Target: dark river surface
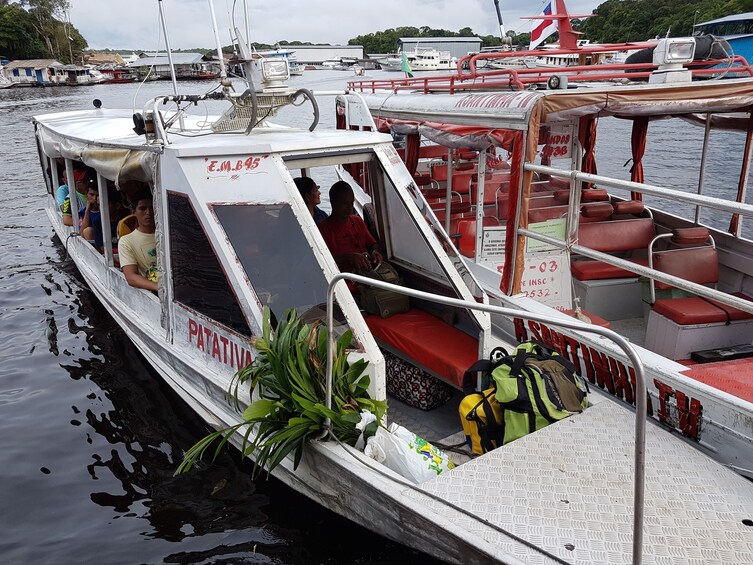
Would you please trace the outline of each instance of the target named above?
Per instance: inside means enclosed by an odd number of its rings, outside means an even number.
[[[132,107],[138,84],[0,90],[0,125],[2,212],[0,219],[0,503],[0,562],[4,564],[83,563],[232,563],[327,564],[431,563],[431,559],[388,541],[327,511],[273,479],[250,480],[248,463],[242,463],[235,452],[227,452],[215,462],[202,464],[187,475],[172,477],[183,452],[207,432],[202,422],[165,386],[86,287],[50,226],[44,210],[45,192],[29,119],[36,114],[90,108],[92,99],[101,98],[104,108]],[[651,124],[650,135],[657,133],[658,142],[649,142],[645,164],[647,180],[694,192],[703,130],[674,122]],[[707,173],[708,193],[734,193],[744,138],[741,133],[715,133]],[[597,153],[601,171],[629,176],[623,164],[629,157],[629,123],[602,119],[598,135],[606,147]],[[352,75],[335,71],[309,71],[291,83],[319,90],[341,88]],[[169,82],[146,83],[137,94],[137,109],[151,96],[172,92]],[[283,111],[278,121],[306,125],[312,116],[309,107]],[[321,99],[321,128],[334,123],[332,98]],[[210,83],[181,83],[181,92],[198,93],[210,88]],[[715,222],[726,226],[728,216],[714,216]],[[613,156],[614,165],[602,163]]]

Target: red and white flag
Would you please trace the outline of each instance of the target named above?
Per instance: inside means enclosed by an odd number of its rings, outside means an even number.
[[[551,35],[557,31],[557,25],[555,20],[543,20],[532,30],[529,50],[533,50]],[[546,16],[552,16],[552,3],[550,2],[546,7],[541,15]]]

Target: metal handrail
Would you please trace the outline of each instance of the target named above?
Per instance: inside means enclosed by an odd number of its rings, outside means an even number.
[[[750,217],[753,217],[753,205],[735,202],[729,200],[707,196],[635,182],[622,180],[578,171],[572,171],[527,163],[524,166],[525,170],[547,174],[561,178],[568,179],[575,178],[576,181],[588,182],[623,190],[632,191],[673,200],[681,200],[686,203],[702,205],[706,207]]]
[[[628,340],[611,330],[575,320],[569,320],[547,315],[530,313],[525,311],[469,301],[437,295],[392,284],[359,275],[348,273],[339,273],[333,277],[328,286],[327,299],[327,348],[325,405],[330,410],[332,405],[332,384],[335,349],[333,312],[334,306],[334,291],[338,282],[348,280],[385,290],[389,290],[415,298],[450,306],[454,306],[540,322],[569,329],[593,333],[611,340],[619,346],[633,365],[636,385],[635,398],[636,417],[635,432],[633,550],[633,565],[640,565],[642,561],[645,484],[645,443],[647,408],[647,388],[643,364]],[[331,431],[331,421],[328,417],[324,423],[326,431]]]
[[[521,228],[518,233],[526,237],[540,241],[561,249],[615,266],[634,273],[640,276],[644,276],[705,298],[711,299],[746,312],[753,313],[753,302],[722,291],[707,287],[649,267],[577,244],[570,244],[558,239]]]

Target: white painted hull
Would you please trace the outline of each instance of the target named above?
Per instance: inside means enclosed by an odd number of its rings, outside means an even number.
[[[525,496],[532,506],[525,511],[518,501],[493,505],[473,503],[473,497],[508,499],[508,487],[498,484],[500,475],[515,482],[514,473],[532,479],[539,457],[534,448],[532,460],[519,455],[537,444],[549,445],[553,435],[562,449],[569,452],[574,441],[589,459],[589,438],[580,431],[575,438],[567,428],[552,426],[483,456],[420,486],[412,485],[354,449],[331,442],[310,444],[298,468],[294,471],[290,457],[272,471],[272,475],[301,494],[372,531],[449,563],[477,565],[492,563],[547,562],[546,554],[566,559],[572,551],[561,543],[563,532],[547,541],[532,543],[525,538],[540,540],[539,532],[555,517],[563,531],[584,528],[579,496],[571,490],[544,489],[545,496],[573,498],[572,505],[554,501],[554,507],[541,514],[536,497]],[[224,400],[224,393],[231,375],[216,373],[170,340],[150,307],[153,297],[125,286],[121,274],[105,267],[97,253],[77,238],[69,238],[68,250],[87,284],[146,359],[172,389],[210,426],[218,428],[237,423],[239,417]],[[753,493],[740,490],[745,480],[695,456],[690,459],[708,466],[701,471],[691,463],[686,471],[693,480],[719,481],[721,487],[741,493],[733,498],[743,511],[753,511]],[[664,489],[665,467],[654,468],[658,478],[649,481],[646,497],[650,513],[662,512],[665,506],[674,508],[693,493]],[[620,457],[614,462],[607,453],[605,459],[622,466],[625,480],[611,485],[610,496],[631,500],[631,457]],[[657,444],[650,453],[685,453],[676,439],[655,427],[649,430],[649,441]],[[649,536],[645,557],[659,557],[666,549],[666,537],[676,526],[665,517],[655,540]],[[603,534],[597,526],[586,528],[586,536],[576,541],[591,559],[601,555]],[[732,539],[740,539],[739,520],[727,524],[704,522],[704,526],[716,528],[710,535],[721,544],[730,543],[721,538],[726,527]],[[630,564],[630,535],[623,536],[610,554],[610,563]],[[736,563],[753,563],[753,543],[737,542],[733,552]],[[607,422],[614,412],[631,422],[634,415],[614,407],[599,415],[595,407],[583,414]],[[607,529],[630,530],[630,515],[616,514],[614,518],[605,520]],[[70,229],[62,227],[52,203],[47,210],[58,236],[64,241]],[[518,463],[506,470],[498,458],[507,456]],[[574,473],[572,479],[581,492],[584,479]],[[237,433],[232,442],[239,447],[242,437]],[[717,502],[718,512],[729,512],[722,503]],[[609,504],[599,503],[604,510],[614,508]],[[584,421],[582,425],[591,430],[592,423]],[[629,454],[632,443],[627,441],[625,447]],[[505,451],[514,446],[518,454]],[[718,515],[706,513],[707,520]],[[685,557],[684,548],[675,549]],[[686,518],[677,515],[678,524]]]

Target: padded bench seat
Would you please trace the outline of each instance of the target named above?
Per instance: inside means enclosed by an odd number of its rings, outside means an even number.
[[[674,298],[657,300],[653,306],[653,310],[680,325],[692,325],[722,323],[753,319],[753,314],[712,300],[708,300],[700,297],[688,297],[686,298]],[[751,301],[751,298],[741,294],[734,295]]]
[[[625,269],[596,260],[580,260],[571,262],[571,271],[574,277],[578,280],[584,281],[589,280],[598,280],[628,278],[636,278],[640,275]],[[637,259],[629,259],[630,261],[643,266],[648,266],[647,259]]]
[[[446,323],[438,317],[417,308],[413,308],[407,312],[394,315],[388,318],[370,315],[364,319],[376,339],[416,361],[419,365],[457,387],[462,388],[465,371],[477,361],[479,344],[477,339]]]

